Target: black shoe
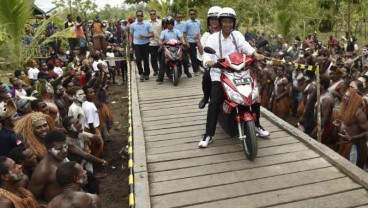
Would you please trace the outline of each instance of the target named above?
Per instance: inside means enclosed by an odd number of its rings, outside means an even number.
[[[149,76],[147,75],[148,76],[144,76],[145,81],[146,80],[149,80]]]
[[[158,74],[159,73],[155,72],[154,71],[153,76],[157,76]]]
[[[192,78],[192,74],[189,72],[187,73],[186,74],[188,78]]]
[[[156,82],[161,83],[163,82],[163,79],[158,78],[157,77]]]
[[[140,80],[143,81],[144,79],[144,75],[140,75]]]
[[[204,98],[203,97],[199,103],[199,108],[202,109],[205,107],[208,102],[208,99]]]

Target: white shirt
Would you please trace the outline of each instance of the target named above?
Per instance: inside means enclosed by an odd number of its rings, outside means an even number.
[[[212,34],[209,36],[205,45],[212,48],[216,51],[216,55],[214,54],[209,54],[204,52],[203,57],[203,65],[207,67],[206,63],[211,60],[216,62],[219,56],[221,58],[220,54],[219,41],[219,34],[221,38],[222,53],[222,57],[225,57],[230,54],[237,51],[234,42],[235,42],[239,51],[244,53],[248,55],[252,54],[256,51],[255,50],[245,39],[243,35],[238,31],[232,31],[233,36],[231,34],[226,38],[224,38],[221,31]],[[210,72],[211,77],[212,81],[220,81],[221,70],[218,68],[212,68]],[[233,40],[233,37],[234,37],[235,40]]]
[[[83,109],[85,116],[85,128],[89,129],[89,124],[92,123],[93,123],[94,128],[95,128],[99,127],[100,123],[98,114],[97,109],[94,103],[93,102],[85,101],[84,103],[83,101],[82,108]]]
[[[108,61],[110,67],[115,67],[115,61],[111,61],[108,59],[112,59],[116,57],[115,56],[113,52],[107,52],[106,55],[106,57]]]
[[[202,36],[200,40],[201,44],[203,48],[206,47],[206,44],[208,37],[212,34],[208,32],[205,32]],[[197,59],[200,61],[204,60],[203,59],[203,58],[199,51],[198,50],[197,48]]]
[[[97,67],[98,64],[101,63],[107,67],[107,65],[106,61],[104,61],[100,59],[97,61],[93,61],[92,67],[93,67],[94,72],[98,72],[99,70]]]
[[[56,74],[59,76],[61,76],[63,73],[63,69],[57,66],[55,66],[53,70],[55,73]]]
[[[78,119],[79,122],[82,126],[84,129],[85,119],[85,114],[83,108],[79,106],[73,102],[70,106],[70,108],[69,106],[68,116],[72,116],[77,119]]]
[[[29,68],[28,73],[28,75],[29,79],[33,80],[37,80],[39,78],[37,77],[40,71],[36,68]]]

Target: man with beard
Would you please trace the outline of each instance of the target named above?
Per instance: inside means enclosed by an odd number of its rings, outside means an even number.
[[[55,173],[58,166],[63,163],[68,161],[67,156],[68,150],[68,146],[65,134],[58,130],[53,130],[48,132],[45,138],[45,145],[47,149],[47,153],[45,157],[41,160],[35,169],[32,177],[30,182],[29,189],[35,196],[39,201],[49,202],[56,196],[62,192],[62,188],[60,186],[56,181]]]
[[[21,165],[23,170],[23,173],[28,176],[29,180],[30,179],[32,175],[34,170],[38,163],[37,158],[35,154],[33,154],[32,150],[29,149],[21,146],[13,149],[9,152],[8,157],[14,160],[16,164]]]
[[[86,97],[84,92],[80,87],[74,86],[69,90],[70,94],[71,96],[72,94],[73,101],[72,105],[69,108],[68,116],[73,116],[73,117],[78,119],[80,124],[82,124],[83,129],[84,128],[85,120],[85,114],[82,108],[82,103],[85,101]]]
[[[22,166],[17,164],[11,159],[4,156],[0,156],[0,207],[5,208],[42,208],[39,204],[32,193],[26,189],[18,185],[18,183],[23,177]]]
[[[60,116],[63,120],[68,114],[68,105],[66,101],[64,100],[65,88],[61,85],[57,85],[56,87],[54,99],[54,103],[55,103],[59,111],[60,115]]]
[[[19,118],[16,111],[16,107],[13,101],[11,99],[6,102],[0,102],[0,122],[2,126],[1,130],[0,131],[0,156],[4,156],[8,154],[10,150],[20,145],[22,145],[22,138],[14,132],[14,130],[15,122],[20,119]]]
[[[86,208],[90,208],[92,207],[97,208],[101,208],[101,203],[98,195],[83,192],[82,188],[87,182],[87,176],[86,172],[78,163],[74,162],[67,162],[62,164],[57,168],[56,173],[56,181],[59,183],[63,190],[61,194],[57,195],[48,205],[47,207],[52,208],[68,208],[73,207]]]
[[[336,120],[335,123],[339,128],[339,136],[341,140],[338,153],[343,156],[351,162],[361,168],[364,168],[367,157],[367,147],[366,143],[368,134],[368,121],[366,116],[363,110],[363,104],[364,102],[362,98],[354,89],[351,88],[346,91],[341,104],[341,120]]]
[[[47,151],[44,145],[44,141],[45,137],[49,130],[55,128],[52,118],[40,112],[34,112],[28,114],[24,116],[16,122],[14,129],[15,132],[23,137],[25,142],[25,146],[31,150],[36,155],[38,159],[42,159],[46,155]]]

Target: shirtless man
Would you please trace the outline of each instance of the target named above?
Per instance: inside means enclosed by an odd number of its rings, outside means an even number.
[[[84,128],[85,120],[85,114],[83,109],[82,108],[82,103],[86,100],[86,96],[84,92],[80,87],[74,86],[69,91],[73,98],[73,102],[71,106],[69,108],[68,116],[73,116],[73,117],[78,119],[80,124],[82,124],[83,129]]]
[[[62,85],[58,85],[57,84],[54,98],[54,102],[58,108],[60,115],[62,119],[66,117],[67,117],[68,113],[68,107],[69,107],[64,99],[65,90],[63,86]]]
[[[339,150],[339,154],[343,156],[347,159],[361,168],[364,168],[367,156],[367,147],[366,143],[368,134],[368,121],[366,116],[363,110],[363,100],[361,96],[353,89],[348,89],[345,94],[342,101],[341,106],[341,120],[335,120],[334,124],[339,127],[339,134],[338,134],[342,141],[340,143]]]
[[[315,126],[314,111],[316,99],[316,83],[315,79],[314,72],[310,71],[307,71],[305,77],[307,86],[304,89],[303,93],[303,97],[304,109],[301,117],[299,120],[298,125],[297,123],[298,128],[307,134],[311,134],[312,131]]]
[[[41,207],[31,192],[26,189],[19,186],[18,183],[22,178],[23,176],[22,170],[22,166],[17,164],[11,159],[4,156],[0,156],[0,207],[3,208],[41,208]]]
[[[328,89],[330,81],[328,77],[324,76],[320,76],[320,94],[321,116],[321,129],[322,133],[321,138],[321,143],[331,145],[335,145],[336,143],[335,141],[331,140],[332,138],[332,134],[334,130],[333,119],[333,106],[334,102],[332,94],[328,92],[327,88]],[[311,135],[313,138],[317,138],[317,125],[312,132]],[[315,105],[315,117],[317,121],[317,105]]]
[[[62,164],[57,168],[56,173],[56,180],[62,188],[62,192],[54,198],[52,200],[47,207],[50,208],[68,208],[72,207],[85,208],[101,208],[101,203],[99,197],[96,195],[83,192],[82,188],[87,182],[87,176],[86,172],[78,163],[74,162],[67,162]]]
[[[290,109],[290,101],[289,96],[291,87],[289,82],[285,75],[285,66],[280,63],[278,63],[275,67],[275,72],[277,76],[274,82],[274,90],[272,96],[273,103],[272,112],[277,116],[285,120],[288,117]]]
[[[35,169],[32,177],[30,182],[29,189],[35,196],[39,201],[49,202],[56,196],[62,192],[62,188],[60,186],[56,181],[55,175],[57,167],[64,162],[67,162],[68,145],[66,141],[66,137],[65,134],[58,130],[53,130],[48,132],[45,139],[45,145],[47,149],[47,154],[39,163]]]
[[[333,66],[330,68],[330,72],[329,75],[331,80],[330,85],[330,86],[328,89],[329,92],[333,95],[334,99],[334,107],[333,111],[334,119],[340,119],[340,109],[340,103],[343,97],[345,92],[344,81],[341,77],[342,76],[342,72],[341,69],[336,67],[337,66]]]

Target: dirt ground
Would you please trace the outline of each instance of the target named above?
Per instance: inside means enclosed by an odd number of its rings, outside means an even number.
[[[110,167],[105,172],[109,174],[105,179],[101,179],[100,188],[100,196],[103,208],[128,208],[128,197],[129,193],[128,184],[128,178],[129,172],[127,166],[127,156],[124,151],[120,152],[127,144],[128,132],[128,111],[127,84],[120,85],[122,81],[119,77],[117,80],[118,84],[109,86],[109,98],[110,106],[114,116],[114,125],[110,133],[110,142],[107,143],[105,152],[104,159],[108,161]]]

